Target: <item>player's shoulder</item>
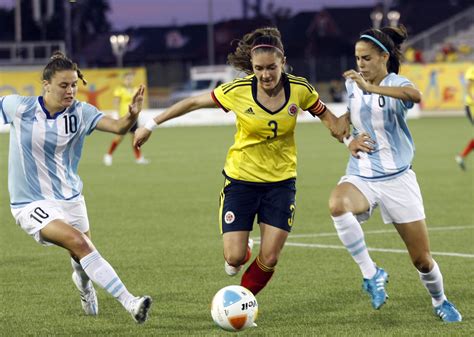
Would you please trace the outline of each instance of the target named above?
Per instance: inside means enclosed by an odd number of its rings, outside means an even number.
[[[391,73],[387,75],[387,76],[384,80],[388,85],[395,86],[402,86],[413,85],[413,83],[406,77],[398,74],[392,73]]]
[[[23,96],[15,94],[11,94],[13,95],[9,95],[1,97],[0,96],[0,101],[3,107],[13,107],[23,105],[30,106],[36,104],[38,101],[38,96]]]
[[[311,93],[316,90],[314,88],[309,82],[306,78],[298,76],[293,75],[288,73],[284,73],[283,75],[290,84],[291,85],[295,88],[300,89],[307,90]]]
[[[252,74],[253,75],[249,75],[242,78],[237,78],[230,82],[225,83],[220,86],[221,91],[222,90],[223,94],[228,94],[236,91],[237,90],[249,90],[247,89],[251,88],[253,79],[256,76]]]

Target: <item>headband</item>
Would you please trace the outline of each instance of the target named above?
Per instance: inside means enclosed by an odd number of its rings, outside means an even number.
[[[281,52],[282,55],[284,55],[284,54],[283,50],[276,46],[275,46],[268,44],[259,44],[252,47],[251,52],[252,52],[257,49],[260,48],[274,48]]]
[[[360,36],[360,39],[365,38],[370,40],[377,44],[382,50],[389,54],[390,54],[387,48],[378,40],[375,37],[368,35],[365,34]]]

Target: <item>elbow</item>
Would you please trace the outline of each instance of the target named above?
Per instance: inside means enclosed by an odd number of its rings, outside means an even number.
[[[422,99],[422,94],[421,92],[417,90],[414,94],[412,100],[415,103],[420,103]]]

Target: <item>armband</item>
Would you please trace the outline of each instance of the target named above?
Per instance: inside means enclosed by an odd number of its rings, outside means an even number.
[[[158,126],[153,118],[152,118],[146,122],[144,126],[147,130],[152,131]]]
[[[344,137],[343,140],[344,144],[348,147],[349,147],[349,145],[354,139],[354,138],[352,135],[348,137]]]

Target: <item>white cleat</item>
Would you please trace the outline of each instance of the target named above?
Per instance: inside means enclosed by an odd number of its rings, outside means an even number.
[[[144,165],[149,164],[149,160],[145,158],[142,155],[140,158],[136,159],[136,163],[139,164],[140,164]]]
[[[237,267],[231,266],[226,260],[225,263],[224,268],[226,273],[230,276],[234,276],[238,274],[242,267],[242,265],[241,265]]]
[[[82,287],[81,282],[79,278],[75,272],[72,272],[72,278],[73,282],[79,291],[81,300],[81,304],[84,311],[86,315],[90,315],[94,316],[98,315],[98,302],[95,290],[91,281],[89,280],[86,287]]]
[[[105,166],[111,166],[113,161],[113,159],[112,155],[108,154],[105,154],[103,158],[103,162]]]
[[[143,297],[138,297],[132,300],[129,306],[129,310],[128,310],[132,316],[133,319],[139,324],[143,324],[148,318],[148,314],[150,310],[152,303],[152,298],[148,296],[141,296]]]

